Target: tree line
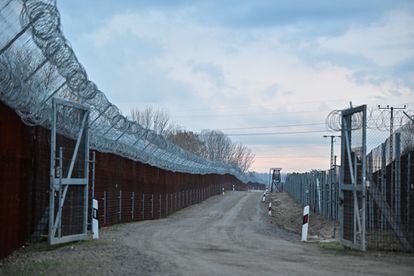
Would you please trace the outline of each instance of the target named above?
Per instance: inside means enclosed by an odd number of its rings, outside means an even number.
[[[148,105],[143,111],[136,108],[131,109],[130,114],[131,119],[139,123],[145,128],[150,129],[163,136],[170,141],[186,150],[209,160],[218,161],[238,167],[243,172],[247,172],[254,160],[255,156],[251,149],[241,143],[235,143],[225,134],[219,130],[203,130],[199,133],[187,130],[172,122],[168,113],[164,110],[158,110]]]

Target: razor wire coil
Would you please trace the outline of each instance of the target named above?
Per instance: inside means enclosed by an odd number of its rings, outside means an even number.
[[[59,97],[86,105],[90,108],[90,139],[91,147],[101,151],[113,153],[168,170],[196,174],[231,174],[244,182],[258,182],[255,177],[242,173],[237,167],[199,157],[182,149],[151,130],[145,129],[140,125],[124,116],[116,105],[112,104],[105,95],[88,77],[86,70],[78,60],[70,44],[61,30],[61,23],[59,11],[54,0],[36,0],[8,1],[2,0],[0,3],[2,20],[13,27],[14,32],[0,32],[0,94],[1,100],[14,109],[27,125],[40,125],[50,128],[51,124],[50,117],[53,97]],[[72,114],[62,112],[63,123],[57,127],[59,132],[70,137],[76,137],[76,121]],[[51,82],[46,85],[36,80],[38,74],[49,74]],[[24,55],[30,57],[33,66],[21,66]]]

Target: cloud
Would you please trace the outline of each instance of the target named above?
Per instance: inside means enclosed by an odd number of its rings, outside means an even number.
[[[222,69],[220,65],[208,63],[196,63],[190,62],[190,66],[192,67],[194,73],[199,73],[204,74],[208,77],[209,77],[211,81],[215,83],[218,87],[223,87],[227,84],[226,83],[225,77]]]
[[[168,109],[173,119],[185,127],[193,130],[313,123],[323,123],[330,110],[347,107],[350,100],[355,104],[373,104],[409,102],[413,95],[414,33],[408,26],[414,25],[413,5],[406,1],[349,1],[341,3],[334,1],[298,1],[294,2],[268,1],[202,1],[156,2],[152,1],[88,2],[65,1],[62,21],[70,41],[92,80],[126,113],[132,106],[143,107],[148,104]],[[256,168],[280,162],[285,168],[326,168],[329,163],[324,158],[293,159],[309,152],[319,157],[327,152],[320,132],[292,135],[254,136],[235,136],[231,138],[251,146],[258,154],[283,154],[280,159],[256,160]],[[324,125],[265,129],[270,132],[324,130]],[[240,132],[264,132],[264,130],[247,129]],[[81,20],[79,14],[85,14],[87,18]]]

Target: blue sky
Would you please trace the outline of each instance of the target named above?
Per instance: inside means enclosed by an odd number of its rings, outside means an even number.
[[[351,100],[354,105],[367,103],[372,109],[378,104],[408,104],[409,109],[414,109],[414,1],[177,1],[146,1],[73,0],[58,2],[64,32],[91,78],[126,115],[132,107],[144,108],[149,105],[167,110],[175,122],[190,130],[220,129],[229,134],[275,133],[271,135],[235,135],[231,139],[247,144],[258,156],[252,169],[265,172],[270,167],[281,167],[288,171],[303,171],[315,168],[326,169],[329,163],[329,141],[322,138],[326,116],[331,110],[346,107]]]

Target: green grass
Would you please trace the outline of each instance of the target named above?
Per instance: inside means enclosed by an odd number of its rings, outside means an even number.
[[[320,248],[329,250],[342,251],[346,250],[346,248],[342,246],[339,242],[335,241],[330,241],[332,242],[319,242],[318,244]]]
[[[330,241],[328,242],[317,242],[318,246],[318,247],[327,252],[329,252],[337,254],[344,254],[346,255],[361,256],[365,254],[361,251],[349,248],[342,246],[339,242],[335,241]]]

